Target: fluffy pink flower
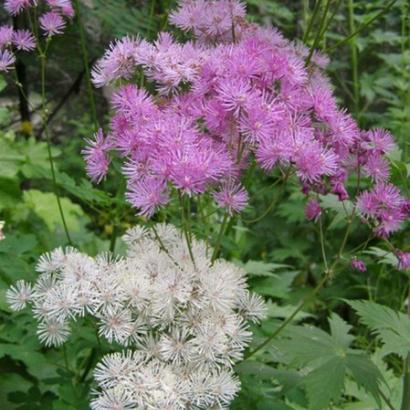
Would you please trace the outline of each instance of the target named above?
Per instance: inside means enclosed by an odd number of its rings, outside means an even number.
[[[107,174],[110,162],[110,158],[107,152],[111,147],[111,145],[104,136],[102,131],[100,128],[95,135],[93,140],[90,139],[86,141],[89,145],[81,152],[84,156],[86,163],[86,167],[87,173],[93,181],[99,183]]]
[[[305,207],[305,214],[307,219],[313,221],[317,221],[321,215],[322,211],[321,207],[318,201],[314,199],[310,199],[307,203]]]
[[[410,252],[406,252],[398,251],[396,252],[396,256],[398,259],[398,269],[401,270],[405,270],[410,269]]]
[[[74,10],[72,4],[70,0],[46,0],[48,5],[54,10],[58,11],[59,12],[65,16],[71,18],[74,16]]]
[[[1,49],[11,44],[13,36],[13,33],[14,31],[12,26],[1,26],[0,29],[0,47]]]
[[[395,148],[395,144],[393,139],[391,135],[388,131],[381,129],[374,129],[363,133],[363,140],[362,147],[368,150],[376,151],[375,152],[381,154],[389,153]]]
[[[319,144],[307,142],[305,145],[301,145],[297,150],[295,154],[294,159],[297,169],[297,173],[302,181],[314,182],[319,180],[319,178],[325,175],[333,175],[337,169],[337,157],[334,152],[322,148]]]
[[[214,193],[213,197],[216,202],[221,208],[225,208],[230,215],[241,212],[247,205],[248,201],[248,194],[246,190],[239,184],[233,181],[229,181],[224,183],[219,191]]]
[[[32,6],[36,6],[38,1],[34,0],[6,0],[4,6],[7,11],[12,15],[16,15],[23,11],[25,9]]]
[[[32,33],[28,30],[16,30],[13,34],[12,41],[14,46],[19,50],[29,51],[33,50],[36,46],[36,42],[34,37]]]
[[[375,186],[373,190],[364,192],[357,198],[357,205],[362,215],[370,220],[374,225],[375,233],[380,236],[387,236],[399,229],[402,222],[407,218],[403,210],[403,206],[406,201],[400,194],[398,188],[391,184],[380,183]]]
[[[258,102],[257,97],[257,93],[252,89],[251,85],[245,82],[237,81],[231,80],[233,81],[227,81],[222,84],[218,90],[218,98],[221,102],[223,108],[238,117],[241,111],[241,110],[245,110]]]
[[[64,29],[67,25],[60,14],[54,11],[51,11],[44,14],[39,18],[40,26],[41,28],[48,37],[51,37],[55,35],[62,34]]]
[[[98,87],[113,83],[117,80],[127,81],[143,74],[147,91],[140,90],[134,85],[121,86],[114,94],[112,100],[114,115],[111,122],[110,141],[126,165],[123,169],[135,198],[143,204],[145,185],[141,185],[141,199],[138,195],[139,186],[135,181],[152,179],[189,195],[213,192],[228,180],[240,181],[242,173],[255,158],[258,166],[267,172],[284,166],[297,175],[306,192],[325,194],[334,192],[342,202],[349,197],[346,186],[349,175],[357,171],[357,166],[379,184],[387,180],[389,174],[385,154],[391,150],[391,140],[388,133],[378,130],[361,132],[352,117],[337,105],[330,81],[320,68],[327,63],[322,56],[316,55],[311,65],[306,68],[305,61],[309,51],[305,47],[286,40],[276,29],[267,29],[246,21],[244,5],[236,0],[186,0],[179,2],[179,9],[170,15],[170,20],[181,29],[193,31],[193,40],[181,43],[169,33],[160,33],[154,42],[126,37],[111,44],[103,57],[93,69],[93,82]],[[380,234],[394,231],[405,213],[403,209],[381,207],[374,216],[365,215]],[[367,201],[371,207],[373,199],[362,197],[364,210]],[[152,206],[145,214],[151,214]]]
[[[169,201],[169,195],[167,191],[166,185],[162,180],[152,177],[129,183],[127,195],[127,198],[132,205],[140,209],[140,214],[149,217],[151,217],[159,206],[164,205]]]
[[[198,0],[194,1],[184,1],[180,3],[181,7],[170,15],[170,22],[185,31],[192,30],[196,36],[203,40],[222,39],[232,39],[231,34],[232,24],[239,19],[243,19],[245,15],[245,7],[243,3],[233,0],[208,1],[204,0]]]
[[[365,272],[368,270],[364,261],[356,258],[355,256],[353,259],[352,257],[351,265],[353,269],[358,271],[361,272]]]
[[[381,155],[376,153],[368,156],[367,160],[363,168],[364,174],[372,178],[376,183],[383,182],[387,181],[390,175],[390,168],[388,162],[380,156]]]
[[[14,54],[7,50],[3,50],[2,52],[0,49],[0,72],[2,71],[7,72],[12,69],[14,68],[15,58]]]
[[[96,87],[101,87],[116,79],[122,78],[129,79],[134,72],[137,63],[136,56],[140,43],[138,40],[128,37],[127,37],[112,43],[101,60],[95,65],[92,71],[92,78],[93,82]]]

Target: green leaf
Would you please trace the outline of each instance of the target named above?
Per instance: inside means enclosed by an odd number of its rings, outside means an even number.
[[[360,317],[360,321],[371,329],[375,333],[377,334],[383,343],[382,351],[384,355],[395,353],[404,359],[410,351],[410,318],[403,313],[397,312],[392,309],[374,302],[366,301],[347,301]]]
[[[288,299],[290,291],[290,287],[295,277],[297,276],[298,272],[293,271],[291,272],[284,272],[272,277],[261,280],[258,281],[252,289],[256,292],[265,295],[279,298],[284,299]]]
[[[54,377],[56,374],[56,367],[51,363],[47,360],[45,355],[39,352],[29,348],[27,345],[18,345],[12,344],[0,343],[0,357],[7,355],[11,357],[16,360],[23,362],[26,365],[28,372],[39,379],[43,379],[49,377]]]
[[[7,83],[3,75],[0,75],[0,92],[4,90],[6,88],[7,84]]]
[[[309,401],[309,410],[319,410],[326,409],[332,401],[337,402],[340,398],[344,387],[345,371],[345,363],[343,358],[339,357],[334,357],[315,369],[307,375],[304,383],[306,387],[307,396]]]
[[[36,190],[24,191],[23,197],[26,204],[31,209],[43,220],[52,232],[57,226],[62,226],[62,222],[55,193],[46,193]],[[79,231],[81,227],[80,218],[85,216],[85,215],[80,206],[73,203],[70,199],[62,197],[64,198],[60,198],[68,229],[71,231]]]
[[[248,274],[252,276],[278,276],[271,273],[276,270],[285,268],[289,268],[289,265],[283,264],[270,263],[261,261],[256,261],[250,260],[244,264],[243,267]]]
[[[0,177],[0,210],[8,208],[14,208],[17,204],[21,202],[21,192],[18,179],[12,178],[14,179],[8,178],[4,178]]]
[[[364,355],[360,353],[350,353],[346,358],[346,364],[349,371],[352,375],[356,383],[370,393],[377,402],[379,406],[381,405],[380,398],[379,387],[383,378],[382,374],[375,364],[371,361],[369,357]]]
[[[13,147],[11,142],[0,138],[0,173],[1,177],[8,178],[12,178],[16,176],[24,160],[24,156],[17,149]]]
[[[298,307],[290,304],[279,305],[270,301],[266,302],[267,312],[267,317],[287,319],[293,312]],[[299,311],[296,315],[294,319],[295,322],[300,321],[304,319],[314,317],[314,315],[303,311]]]
[[[329,229],[339,228],[346,220],[347,216],[351,214],[353,209],[353,204],[350,200],[340,201],[336,195],[332,194],[328,194],[326,195],[320,195],[320,199],[321,205],[324,209],[333,211],[335,214],[331,224],[329,225]]]
[[[330,329],[332,338],[334,341],[336,347],[342,349],[347,349],[350,345],[354,339],[354,336],[350,335],[349,333],[352,328],[353,327],[348,324],[336,314],[332,314],[329,320]]]
[[[397,267],[398,262],[397,258],[392,252],[373,246],[367,250],[363,251],[363,253],[375,256],[379,259],[377,263],[386,264],[392,266]]]

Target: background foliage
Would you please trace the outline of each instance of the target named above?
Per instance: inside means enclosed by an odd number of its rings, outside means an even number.
[[[338,409],[351,410],[400,409],[406,361],[410,350],[410,320],[405,310],[409,291],[409,274],[395,270],[395,256],[360,223],[355,223],[345,252],[338,252],[347,225],[340,216],[344,211],[332,196],[321,197],[322,206],[326,210],[325,249],[338,263],[326,287],[314,295],[281,334],[237,367],[242,383],[242,391],[232,409]],[[81,410],[87,408],[92,381],[91,370],[102,353],[111,349],[95,337],[95,330],[86,321],[77,324],[72,341],[63,350],[45,349],[38,343],[33,319],[27,313],[11,314],[5,302],[4,292],[17,279],[35,279],[33,265],[40,254],[66,242],[50,175],[47,150],[36,107],[39,103],[40,77],[38,61],[32,55],[25,58],[26,84],[34,110],[22,122],[16,86],[12,78],[1,79],[0,122],[0,219],[6,221],[4,240],[0,242],[0,402],[3,409]],[[409,196],[410,152],[410,6],[407,0],[390,1],[338,0],[330,2],[335,16],[317,45],[330,56],[329,73],[342,106],[348,107],[363,128],[380,126],[392,131],[401,147],[391,159],[394,182]],[[324,269],[316,225],[306,221],[303,211],[305,199],[292,177],[285,184],[272,187],[279,176],[261,177],[255,170],[245,183],[253,200],[243,215],[232,221],[221,244],[223,256],[243,265],[249,274],[251,288],[268,299],[269,317],[256,331],[254,347],[274,332],[319,282]],[[50,123],[54,157],[57,165],[57,186],[67,218],[67,224],[74,243],[92,255],[108,249],[121,253],[122,244],[119,238],[127,227],[135,223],[148,224],[122,201],[123,182],[116,171],[99,187],[93,187],[86,177],[80,151],[93,129],[81,55],[78,49],[79,21],[75,20],[68,32],[53,44],[48,71],[48,106],[53,115]],[[167,15],[173,1],[94,0],[81,3],[90,63],[100,56],[109,42],[118,35],[133,34],[152,39],[167,26]],[[278,26],[288,38],[304,38],[315,3],[308,0],[287,1],[249,0],[247,4],[252,19],[263,24]],[[95,92],[99,124],[106,124],[109,116],[105,91]],[[350,269],[350,257],[358,252],[368,265],[367,273],[358,273]],[[409,228],[394,237],[398,248],[409,251]],[[209,234],[217,233],[222,220],[216,211],[208,217]],[[172,205],[156,218],[174,218],[179,205]],[[313,44],[317,34],[314,26],[305,40],[309,46]],[[364,241],[369,245],[368,253],[359,253]],[[194,227],[200,236],[204,226]],[[345,41],[358,30],[358,34]]]

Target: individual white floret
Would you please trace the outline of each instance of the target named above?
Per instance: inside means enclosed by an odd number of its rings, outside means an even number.
[[[226,347],[228,340],[226,335],[214,326],[212,322],[207,321],[200,326],[192,341],[194,348],[194,358],[197,363],[203,362],[205,364],[212,366],[216,366],[220,361],[221,356],[226,349]]]
[[[232,311],[235,306],[237,298],[244,292],[245,282],[240,269],[227,262],[221,261],[217,261],[208,271],[200,273],[200,282],[199,286],[201,294],[213,309],[225,312]]]
[[[60,283],[49,290],[43,304],[43,307],[47,312],[49,318],[62,322],[66,321],[68,319],[73,319],[80,312],[80,308],[78,304],[78,289],[72,286],[67,286],[60,282]]]
[[[240,313],[244,318],[245,320],[249,320],[255,323],[259,323],[259,322],[266,317],[267,310],[263,298],[255,293],[251,293],[247,291],[242,297],[238,299],[238,308]]]
[[[98,331],[99,335],[104,337],[111,343],[114,341],[121,344],[128,338],[133,330],[131,312],[127,309],[118,308],[112,307],[108,307],[105,311],[100,313],[98,316],[100,318],[100,322]]]
[[[104,390],[100,395],[91,402],[91,410],[127,410],[136,409],[134,401],[131,394],[126,390],[121,387],[119,387],[106,390]]]
[[[70,334],[70,330],[68,324],[54,319],[48,319],[39,323],[37,333],[41,342],[48,346],[59,346],[65,342],[68,338]]]
[[[126,380],[131,377],[133,372],[137,371],[143,362],[144,357],[140,354],[133,354],[129,351],[122,353],[115,353],[104,356],[101,362],[98,363],[94,371],[94,377],[100,387],[107,389],[115,387],[122,380]]]
[[[32,293],[32,289],[31,285],[23,280],[19,280],[12,286],[7,290],[6,294],[6,298],[9,305],[12,310],[16,311],[20,311],[26,307],[27,302],[31,300]]]
[[[159,349],[163,360],[179,366],[179,365],[190,362],[194,354],[194,347],[192,341],[192,336],[189,331],[185,328],[173,328],[168,334],[164,334],[161,338],[159,342]]]
[[[70,255],[72,253],[77,253],[78,251],[72,247],[68,247],[64,249],[60,248],[57,248],[51,252],[43,254],[40,258],[36,266],[36,271],[40,273],[52,273],[57,272],[65,266],[67,255]]]
[[[62,280],[65,284],[74,286],[83,282],[88,281],[88,282],[96,277],[98,273],[97,265],[93,258],[78,252],[74,252],[66,255],[66,261],[64,265],[61,269],[61,276]]]

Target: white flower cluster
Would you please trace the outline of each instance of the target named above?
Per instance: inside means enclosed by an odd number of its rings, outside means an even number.
[[[123,352],[106,355],[95,370],[95,378],[100,388],[90,407],[97,410],[120,409],[181,409],[222,408],[230,403],[239,389],[239,382],[232,372],[233,364],[242,359],[244,349],[250,342],[251,335],[246,321],[258,321],[264,316],[264,304],[262,299],[248,291],[243,270],[221,259],[211,263],[205,244],[193,238],[191,242],[192,262],[189,250],[181,232],[169,225],[159,224],[153,231],[138,227],[129,230],[124,239],[128,246],[127,255],[123,258],[114,259],[106,255],[92,258],[72,248],[56,250],[39,258],[37,269],[41,274],[33,287],[21,280],[7,292],[9,304],[15,310],[23,309],[28,300],[32,305],[34,314],[39,321],[38,336],[44,344],[57,346],[66,341],[70,334],[69,323],[77,317],[92,315],[97,319],[100,336],[129,348]]]

